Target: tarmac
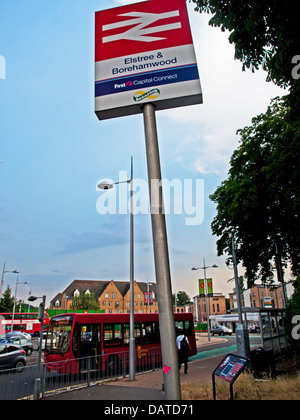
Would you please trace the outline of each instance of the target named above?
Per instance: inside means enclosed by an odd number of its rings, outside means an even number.
[[[43,398],[45,400],[73,400],[124,401],[144,401],[149,400],[156,401],[165,400],[165,394],[163,390],[163,370],[159,370],[135,375],[135,380],[131,381],[126,377],[99,383],[94,385],[60,393],[55,395]],[[219,355],[204,358],[199,360],[189,361],[188,368],[188,374],[183,374],[183,367],[180,372],[180,380],[181,384],[188,383],[199,384],[208,383],[212,383],[212,374],[214,370],[229,351]],[[212,337],[209,342],[206,334],[196,334],[198,353],[207,352],[210,346],[216,343],[227,341],[226,338]]]

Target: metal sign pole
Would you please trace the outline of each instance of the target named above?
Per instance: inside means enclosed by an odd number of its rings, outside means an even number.
[[[129,381],[135,381],[135,349],[134,326],[134,220],[133,197],[133,157],[131,157],[131,167],[130,190],[130,213],[131,211],[130,218],[130,331],[129,354]]]
[[[175,328],[172,300],[171,280],[170,271],[165,216],[163,212],[163,197],[161,181],[161,173],[158,142],[155,114],[155,109],[153,103],[148,103],[143,106],[148,173],[150,196],[150,202],[152,226],[156,279],[158,290],[158,298],[162,357],[164,368],[164,387],[167,400],[180,400],[181,396]]]

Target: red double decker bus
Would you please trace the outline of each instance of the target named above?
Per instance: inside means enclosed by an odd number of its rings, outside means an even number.
[[[33,336],[39,336],[41,332],[41,324],[38,318],[38,313],[29,313],[0,313],[0,333],[6,333],[11,331],[13,322],[13,331],[19,331],[31,334]],[[49,316],[45,311],[44,318],[44,328],[47,328],[49,321]]]
[[[129,314],[77,314],[62,314],[51,318],[48,328],[48,332],[45,347],[45,361],[48,372],[76,374],[86,370],[85,360],[89,359],[92,369],[115,375],[123,371],[128,367],[129,359]],[[154,357],[157,363],[161,362],[161,356],[158,314],[134,314],[134,332],[136,351],[136,360],[140,365],[148,363]],[[191,313],[174,314],[176,330],[185,330],[191,347],[190,356],[197,354],[193,317]]]

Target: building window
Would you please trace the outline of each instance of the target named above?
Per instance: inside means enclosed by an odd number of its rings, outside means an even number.
[[[117,293],[112,293],[112,298],[117,298]]]
[[[109,293],[105,293],[105,298],[109,298]]]

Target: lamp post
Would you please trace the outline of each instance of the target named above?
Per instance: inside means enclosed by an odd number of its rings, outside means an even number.
[[[211,266],[206,266],[205,263],[205,258],[203,258],[203,267],[194,267],[190,270],[196,270],[203,269],[204,271],[204,275],[205,293],[206,302],[207,312],[207,319],[208,337],[208,341],[210,341],[210,324],[209,320],[210,314],[210,303],[207,291],[207,284],[206,273],[206,269],[211,268],[217,268],[219,267],[215,264]]]
[[[14,321],[15,309],[17,293],[17,288],[19,284],[29,284],[29,282],[18,282],[18,277],[17,277],[15,289],[14,301],[13,306],[12,322],[11,325],[11,331],[13,331],[13,325]]]
[[[98,188],[103,190],[112,189],[114,185],[124,183],[130,184],[130,312],[129,351],[129,380],[134,382],[135,378],[135,349],[134,326],[134,229],[133,206],[133,157],[131,157],[131,176],[129,180],[112,183],[108,183],[102,182],[97,185]]]
[[[147,313],[149,313],[150,297],[150,286],[154,285],[153,284],[153,283],[150,282],[150,284],[147,279]]]
[[[4,283],[4,274],[7,273],[12,273],[19,274],[19,271],[17,270],[10,271],[6,270],[5,269],[6,262],[4,262],[3,270],[2,273],[0,289],[0,299],[2,296],[2,290]]]
[[[38,362],[37,377],[35,381],[34,392],[34,398],[38,400],[41,392],[41,384],[43,380],[43,378],[41,378],[41,360],[42,344],[43,336],[44,320],[44,316],[46,300],[46,296],[44,294],[42,297],[30,296],[27,301],[33,302],[37,299],[42,299],[42,302],[39,307],[38,318],[41,323],[40,340],[39,347]]]

